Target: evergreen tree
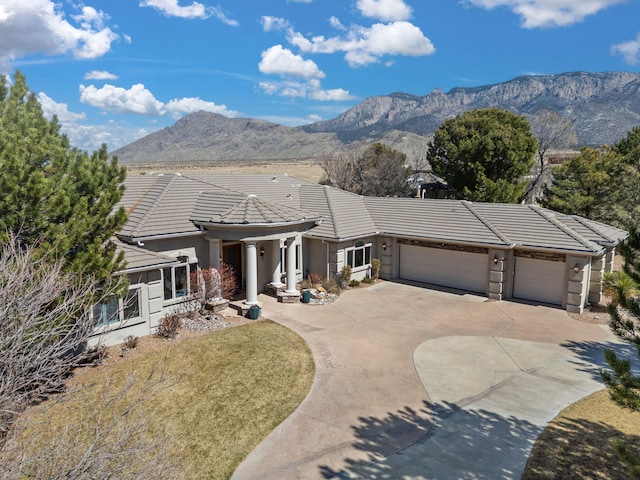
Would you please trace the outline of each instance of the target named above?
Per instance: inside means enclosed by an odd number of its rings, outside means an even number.
[[[580,154],[554,169],[552,182],[551,186],[545,186],[543,199],[541,199],[541,204],[546,207],[563,213],[580,215],[593,220],[604,221],[610,220],[610,208],[614,193],[614,182],[615,164],[619,162],[618,156],[609,148],[600,149],[590,148],[583,148]]]
[[[428,147],[427,158],[434,172],[441,177],[460,195],[467,200],[493,202],[518,203],[526,193],[526,181],[521,180],[533,167],[537,144],[526,119],[511,112],[495,108],[488,108],[469,111],[446,120],[438,127]]]
[[[47,120],[35,95],[28,89],[24,75],[16,71],[13,85],[9,87],[5,76],[0,78],[0,241],[7,242],[11,237],[28,246],[38,244],[41,255],[62,260],[65,270],[79,272],[97,278],[105,284],[112,283],[113,273],[123,267],[123,259],[115,254],[115,246],[110,240],[126,221],[124,209],[113,211],[123,192],[123,182],[126,170],[118,165],[115,158],[109,159],[106,146],[91,154],[70,146],[67,137],[61,134],[57,117]],[[123,281],[116,279],[115,283],[121,286]]]

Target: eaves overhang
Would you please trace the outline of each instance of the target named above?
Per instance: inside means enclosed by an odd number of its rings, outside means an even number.
[[[342,242],[354,240],[366,237],[375,236],[380,235],[381,231],[374,231],[366,233],[359,234],[346,237],[337,237],[328,235],[316,234],[312,232],[306,235],[309,237],[316,238],[337,243]]]
[[[202,236],[204,232],[200,229],[196,231],[185,232],[169,233],[164,234],[141,236],[126,236],[118,234],[117,233],[117,237],[122,241],[129,244],[134,245],[138,245],[146,241],[150,241],[170,239],[192,237]]]
[[[306,218],[283,222],[256,222],[234,223],[223,222],[203,221],[199,221],[193,220],[196,225],[204,227],[227,228],[231,229],[236,228],[249,228],[253,227],[258,228],[280,228],[290,226],[304,225],[305,224],[312,223],[316,226],[322,224],[322,216]]]

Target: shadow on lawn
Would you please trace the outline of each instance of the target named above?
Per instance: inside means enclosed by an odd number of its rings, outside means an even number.
[[[423,419],[407,409],[392,413],[383,418],[360,418],[360,423],[351,427],[358,439],[353,446],[366,454],[366,459],[344,458],[345,470],[338,471],[326,466],[320,466],[320,473],[325,478],[347,479],[352,478],[383,479],[400,478],[399,468],[407,475],[415,479],[452,478],[499,479],[518,478],[522,472],[531,448],[541,431],[540,427],[529,422],[483,410],[467,410],[450,403],[433,406],[425,402],[425,407],[435,418],[435,424],[430,428]],[[390,451],[391,438],[407,432],[425,434],[414,443],[415,447],[408,451],[403,448]],[[387,433],[380,434],[387,427]]]
[[[625,435],[620,431],[605,424],[577,418],[566,418],[546,428],[539,437],[530,456],[525,473],[521,480],[599,479],[604,478],[612,480],[627,480],[630,476],[625,466],[617,457],[611,446],[613,438],[622,438],[636,452],[640,447],[640,436]]]

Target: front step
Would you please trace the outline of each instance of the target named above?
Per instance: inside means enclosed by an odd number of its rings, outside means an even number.
[[[286,304],[300,303],[300,294],[299,292],[293,293],[287,293],[283,291],[284,292],[278,293],[277,298],[278,302]]]

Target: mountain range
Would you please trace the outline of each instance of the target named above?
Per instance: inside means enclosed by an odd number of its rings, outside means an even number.
[[[608,72],[597,73],[573,72],[554,75],[529,75],[493,85],[469,88],[456,87],[447,92],[437,89],[423,96],[400,93],[370,97],[333,119],[298,127],[290,127],[251,118],[228,118],[221,115],[202,111],[186,115],[171,126],[155,132],[113,152],[122,163],[147,163],[206,161],[278,160],[310,159],[379,141],[405,153],[411,160],[423,157],[428,141],[443,120],[472,109],[491,107],[503,108],[530,118],[545,111],[553,111],[572,120],[579,146],[596,146],[613,143],[621,138],[633,127],[640,124],[640,73]]]

